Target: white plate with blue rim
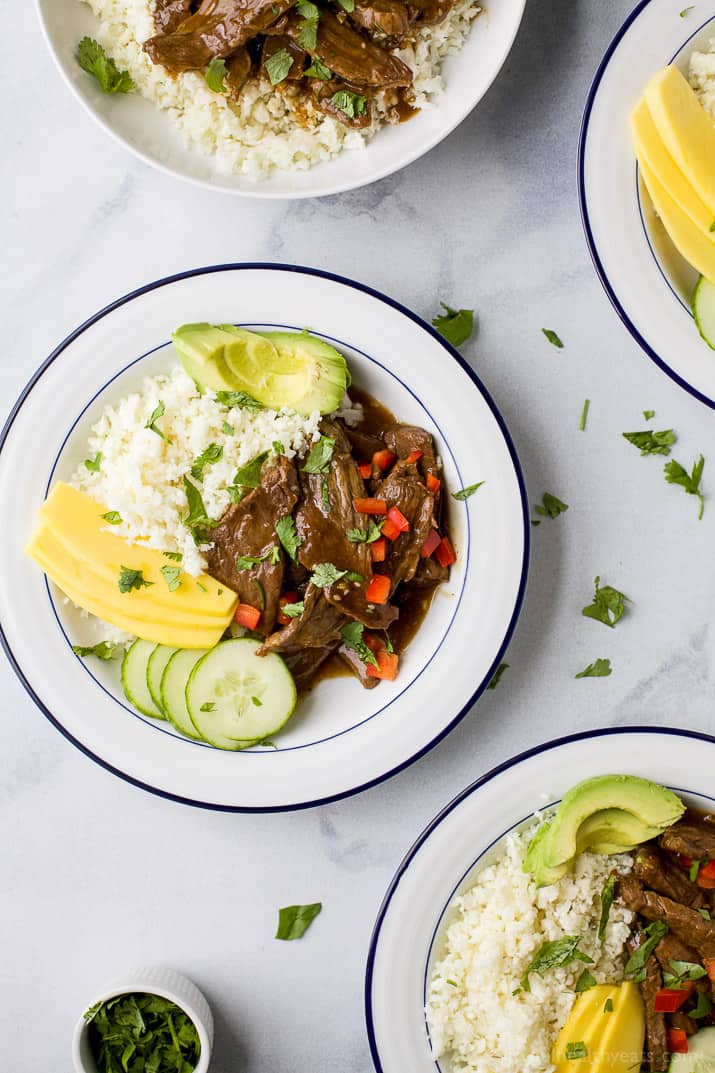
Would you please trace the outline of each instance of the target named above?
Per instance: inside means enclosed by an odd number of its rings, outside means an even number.
[[[446,56],[442,70],[446,90],[407,122],[384,126],[364,149],[348,150],[307,170],[276,170],[262,178],[220,170],[214,158],[184,144],[168,113],[137,94],[104,94],[94,79],[79,68],[76,58],[77,44],[84,36],[101,37],[100,23],[88,6],[78,0],[37,0],[39,16],[47,44],[66,83],[80,102],[105,131],[144,162],[174,176],[209,188],[248,197],[293,199],[329,195],[368,185],[401,169],[423,156],[460,124],[484,96],[501,69],[511,49],[523,16],[526,0],[484,0],[461,51]]]
[[[669,0],[641,0],[614,37],[597,71],[586,102],[579,148],[579,195],[586,238],[597,271],[606,292],[629,332],[651,359],[678,384],[707,405],[715,408],[715,354],[699,335],[690,305],[698,276],[673,247],[653,209],[638,172],[630,134],[629,117],[650,78],[661,68],[673,62],[687,75],[692,52],[706,51],[715,34],[715,0],[702,0],[692,6]]]
[[[510,760],[485,775],[451,801],[418,838],[399,867],[378,914],[368,956],[365,985],[366,1022],[373,1062],[378,1073],[450,1073],[449,1057],[436,1061],[432,1053],[425,1010],[432,969],[444,954],[445,931],[454,917],[454,899],[472,887],[479,872],[498,857],[505,837],[534,819],[534,814],[557,804],[567,790],[585,778],[613,773],[637,775],[670,787],[689,804],[711,812],[715,806],[712,771],[715,760],[715,738],[689,731],[627,727],[583,733],[548,743]]]
[[[513,444],[493,402],[473,371],[433,328],[393,301],[357,283],[309,269],[266,265],[230,265],[188,272],[149,285],[113,303],[78,328],[44,362],[15,405],[0,439],[0,500],[14,504],[0,552],[0,638],[14,670],[42,712],[73,743],[99,763],[138,786],[187,803],[228,810],[265,811],[304,807],[355,793],[395,773],[431,748],[464,716],[491,679],[514,629],[524,592],[528,558],[528,514],[523,481]],[[24,553],[38,509],[55,481],[69,477],[86,454],[87,433],[105,406],[137,387],[144,375],[168,371],[177,361],[169,333],[186,320],[301,329],[306,325],[344,352],[356,383],[383,402],[401,420],[421,425],[434,435],[450,490],[484,480],[477,494],[451,508],[450,523],[459,556],[448,581],[436,594],[426,618],[404,656],[398,678],[369,691],[350,678],[325,679],[305,699],[271,748],[226,753],[175,734],[167,724],[138,714],[123,697],[116,661],[83,660],[74,655],[71,644],[81,642],[82,618]]]

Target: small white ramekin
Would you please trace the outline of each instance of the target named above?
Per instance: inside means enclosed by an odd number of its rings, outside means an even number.
[[[117,979],[88,1002],[75,1028],[72,1044],[73,1063],[76,1073],[97,1073],[96,1064],[92,1056],[89,1043],[88,1024],[84,1018],[84,1011],[96,1004],[125,994],[138,993],[150,993],[168,999],[183,1009],[193,1022],[198,1032],[201,1048],[200,1059],[193,1073],[206,1073],[210,1060],[214,1034],[213,1018],[208,1004],[204,996],[192,981],[172,969],[160,967],[136,969]]]

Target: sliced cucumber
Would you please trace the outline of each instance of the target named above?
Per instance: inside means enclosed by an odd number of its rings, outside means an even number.
[[[688,1052],[683,1054],[673,1054],[670,1062],[669,1073],[715,1073],[715,1027],[708,1027],[699,1031],[688,1039]]]
[[[711,348],[715,350],[715,285],[702,275],[693,293],[692,307],[697,327],[703,339]]]
[[[292,715],[296,704],[296,690],[293,678],[282,659],[273,653],[261,658],[255,654],[260,644],[249,638],[239,638],[221,642],[200,659],[191,672],[186,689],[186,700],[192,723],[206,741],[218,748],[230,750],[239,750],[262,741],[280,730]]]
[[[151,655],[158,646],[153,643],[138,638],[127,651],[122,662],[121,679],[125,694],[130,703],[141,713],[158,719],[165,719],[164,715],[154,702],[147,683],[147,669]]]
[[[162,707],[172,724],[184,735],[199,740],[200,736],[191,720],[186,702],[186,688],[189,676],[197,662],[206,654],[207,650],[183,650],[175,651],[166,664],[161,681],[161,697]]]
[[[147,684],[149,692],[156,707],[166,715],[161,697],[161,683],[164,670],[169,660],[178,649],[163,645],[157,645],[149,658],[147,666]]]

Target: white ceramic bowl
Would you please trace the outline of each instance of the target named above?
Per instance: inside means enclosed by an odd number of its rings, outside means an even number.
[[[450,1062],[433,1060],[424,1010],[433,963],[441,957],[440,945],[454,898],[472,887],[477,873],[499,853],[499,843],[509,832],[524,824],[535,812],[557,803],[568,789],[585,778],[612,773],[636,774],[671,787],[691,804],[713,811],[715,800],[712,773],[715,762],[715,738],[685,731],[625,727],[576,735],[540,746],[497,767],[459,794],[428,826],[401,863],[381,907],[372,937],[366,971],[365,1004],[368,1035],[375,1068],[380,1073],[449,1073]]]
[[[214,189],[251,197],[276,198],[302,198],[332,194],[370,184],[408,165],[429,151],[453,130],[479,102],[499,72],[511,48],[523,15],[525,0],[485,0],[485,11],[476,21],[461,53],[447,58],[443,67],[447,90],[439,100],[406,123],[382,129],[365,150],[349,151],[306,172],[277,172],[258,183],[244,176],[220,174],[212,159],[185,147],[168,116],[137,95],[105,95],[74,59],[77,43],[86,34],[96,34],[97,20],[80,0],[38,0],[38,8],[47,43],[66,81],[82,104],[104,129],[145,162],[171,174]]]
[[[75,1027],[72,1044],[72,1051],[75,1073],[97,1073],[97,1067],[91,1053],[89,1041],[89,1027],[83,1013],[96,1004],[123,995],[135,993],[154,994],[173,1002],[184,1010],[196,1027],[199,1037],[201,1048],[199,1061],[193,1073],[206,1073],[209,1067],[213,1042],[214,1029],[211,1011],[205,997],[192,981],[172,969],[160,967],[137,968],[118,978],[88,1002]]]
[[[628,118],[649,79],[662,67],[673,62],[686,74],[691,52],[707,47],[709,39],[715,37],[715,0],[701,0],[691,7],[666,0],[641,0],[611,42],[596,74],[585,107],[579,150],[579,191],[583,223],[589,248],[603,287],[628,330],[650,358],[677,383],[710,407],[715,407],[715,355],[699,335],[690,306],[697,275],[673,247],[653,209],[638,173]]]
[[[76,330],[48,359],[21,397],[0,438],[0,502],[14,503],[0,547],[0,638],[17,673],[44,713],[72,742],[103,765],[140,786],[182,801],[218,808],[260,810],[302,807],[355,792],[396,772],[435,744],[465,713],[490,680],[512,633],[523,595],[528,557],[528,509],[517,457],[494,403],[474,373],[431,327],[386,298],[358,284],[305,269],[253,265],[202,270],[155,283],[115,303]],[[347,357],[356,382],[385,403],[401,420],[421,425],[434,435],[452,491],[481,480],[486,484],[466,502],[451,503],[450,528],[459,555],[448,582],[438,588],[425,621],[404,655],[397,680],[366,691],[353,679],[330,678],[305,697],[272,748],[225,752],[177,735],[167,724],[141,716],[129,707],[122,693],[117,663],[75,658],[70,645],[92,643],[85,620],[47,581],[23,550],[49,487],[58,479],[67,479],[86,456],[87,433],[106,405],[136,388],[145,374],[166,371],[178,361],[168,336],[180,323],[202,321],[311,329],[335,344]]]

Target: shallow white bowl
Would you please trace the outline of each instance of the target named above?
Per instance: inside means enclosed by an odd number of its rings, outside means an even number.
[[[13,504],[0,548],[0,639],[22,683],[45,714],[69,739],[98,762],[140,786],[177,799],[216,808],[268,810],[306,806],[355,792],[392,774],[425,752],[454,726],[489,682],[515,625],[524,590],[528,556],[528,511],[517,457],[498,412],[478,378],[433,329],[395,303],[358,284],[310,270],[264,265],[199,270],[153,284],[119,301],[78,328],[48,359],[20,398],[0,439],[0,501]],[[202,321],[311,329],[335,343],[346,355],[356,382],[384,402],[401,420],[420,424],[434,434],[450,490],[483,480],[486,484],[467,502],[451,503],[450,526],[459,555],[448,582],[438,589],[426,619],[403,658],[399,678],[370,691],[348,678],[327,679],[305,698],[273,748],[227,753],[179,736],[166,724],[137,714],[123,698],[117,663],[75,658],[71,643],[88,644],[87,623],[23,553],[40,506],[54,481],[69,477],[86,456],[87,433],[105,406],[135,388],[146,374],[168,370],[177,360],[168,336],[180,323]]]
[[[691,52],[707,47],[708,39],[715,37],[715,0],[701,0],[680,16],[686,6],[667,0],[641,0],[613,39],[599,67],[588,96],[583,119],[579,150],[579,193],[583,223],[590,251],[602,284],[624,324],[649,357],[678,384],[711,407],[715,407],[715,354],[699,336],[689,303],[698,277],[673,247],[656,216],[639,178],[628,119],[647,82],[662,67],[673,62],[686,73]]]
[[[294,199],[334,194],[373,183],[417,160],[447,136],[476,106],[498,74],[510,50],[522,18],[526,0],[485,0],[485,12],[477,19],[463,50],[457,55],[447,57],[443,68],[447,88],[443,96],[408,122],[381,130],[365,150],[349,151],[306,172],[277,172],[262,181],[220,173],[211,158],[186,148],[168,115],[137,95],[104,95],[94,80],[79,68],[75,58],[77,43],[85,34],[96,35],[97,21],[89,9],[77,0],[36,0],[47,43],[67,83],[98,124],[145,162],[176,176],[215,189],[250,197]]]
[[[83,1012],[97,1004],[123,995],[135,993],[156,995],[171,1001],[184,1010],[196,1027],[199,1037],[201,1048],[199,1061],[193,1073],[206,1073],[209,1067],[213,1042],[214,1030],[213,1019],[210,1008],[204,996],[191,980],[172,969],[160,967],[137,968],[114,980],[100,993],[94,996],[87,1004],[75,1027],[72,1044],[72,1055],[76,1073],[97,1073],[97,1067],[91,1053],[89,1041],[89,1027]]]
[[[377,1073],[449,1073],[451,1062],[433,1060],[425,1014],[426,996],[433,965],[441,955],[441,942],[454,898],[471,887],[479,870],[498,854],[498,842],[538,811],[557,803],[568,789],[585,778],[609,773],[638,775],[669,786],[693,805],[712,810],[715,802],[712,772],[715,761],[715,738],[685,731],[624,728],[587,732],[540,746],[497,767],[459,794],[427,827],[402,862],[384,900],[373,933],[366,970],[365,1001],[367,1028],[373,1060]]]

